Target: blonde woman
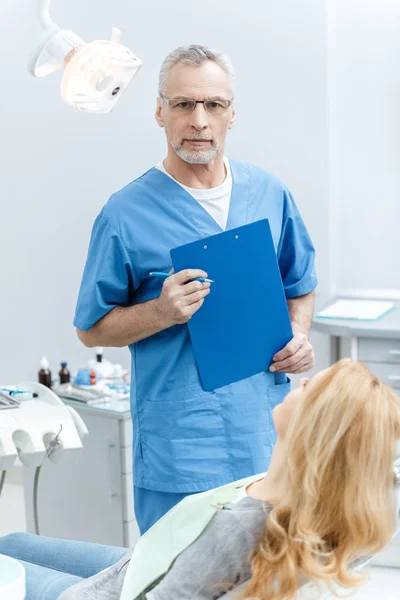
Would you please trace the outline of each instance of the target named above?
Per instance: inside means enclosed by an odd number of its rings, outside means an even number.
[[[361,573],[352,570],[358,559],[377,553],[388,544],[395,531],[394,471],[393,467],[400,433],[400,398],[360,362],[343,360],[309,380],[302,379],[299,387],[288,394],[283,403],[274,407],[273,418],[278,438],[268,472],[246,488],[245,497],[215,514],[202,533],[177,556],[167,573],[145,588],[137,598],[151,600],[216,600],[228,589],[250,580],[242,597],[264,600],[288,600],[294,597],[299,586],[306,581],[333,583],[346,587],[360,586],[365,579]],[[0,539],[0,552],[25,561],[28,585],[27,600],[56,600],[62,592],[61,600],[118,600],[131,554],[125,550],[80,543],[38,538],[20,533]]]

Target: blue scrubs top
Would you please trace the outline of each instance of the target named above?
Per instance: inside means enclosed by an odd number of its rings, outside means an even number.
[[[271,415],[272,409],[288,394],[290,383],[286,376],[267,371],[211,392],[202,389],[186,324],[176,325],[129,346],[132,358],[131,409],[134,430],[134,463],[133,472],[135,485],[152,490],[181,493],[202,491],[267,470],[275,440],[275,432]],[[169,272],[172,267],[169,249],[223,231],[207,211],[179,184],[156,168],[153,168],[112,196],[95,221],[78,299],[74,324],[78,329],[87,330],[114,308],[145,302],[159,296],[163,281],[147,275],[152,271]],[[233,183],[227,230],[265,218],[269,220],[286,296],[292,298],[311,292],[317,285],[314,266],[314,248],[291,194],[278,179],[259,168],[232,159],[231,164]]]

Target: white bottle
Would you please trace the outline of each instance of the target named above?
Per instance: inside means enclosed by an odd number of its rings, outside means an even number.
[[[90,359],[87,364],[87,368],[96,370],[97,379],[103,378],[106,379],[111,379],[114,375],[114,370],[113,365],[110,361],[103,359],[103,347],[95,347],[96,359]]]
[[[123,366],[119,364],[115,364],[114,367],[114,376],[113,385],[115,389],[120,390],[125,388],[125,384],[123,376],[124,372]]]

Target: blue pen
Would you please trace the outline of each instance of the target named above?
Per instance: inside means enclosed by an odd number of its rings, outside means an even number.
[[[149,275],[154,277],[163,278],[171,277],[172,273],[156,272],[155,272],[150,272]],[[202,278],[195,278],[194,280],[202,282],[206,282],[213,283],[214,281],[210,279]]]
[[[6,392],[11,396],[23,394],[27,394],[31,395],[35,398],[39,397],[38,396],[38,394],[33,392],[29,390],[23,390],[4,388],[0,388],[0,391]]]

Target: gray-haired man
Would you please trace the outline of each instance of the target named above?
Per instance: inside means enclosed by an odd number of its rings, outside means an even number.
[[[290,384],[284,372],[299,373],[309,370],[314,364],[313,350],[308,340],[316,283],[313,246],[290,192],[277,178],[260,169],[224,156],[225,138],[235,119],[233,86],[234,74],[229,58],[201,46],[191,46],[174,50],[162,64],[156,114],[157,124],[165,129],[169,153],[164,161],[112,196],[97,218],[93,230],[74,321],[80,339],[87,346],[129,346],[132,356],[131,410],[134,428],[134,476],[135,514],[142,533],[186,495],[215,487],[267,470],[275,438],[270,412],[289,390]],[[205,392],[201,386],[186,323],[202,305],[210,290],[209,284],[192,281],[198,277],[208,277],[203,271],[190,269],[174,274],[163,283],[148,276],[151,271],[171,271],[170,251],[173,247],[263,218],[269,219],[295,337],[275,356],[273,365],[263,373],[211,392]]]

